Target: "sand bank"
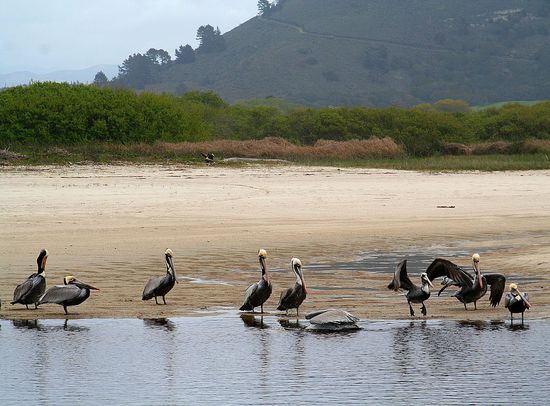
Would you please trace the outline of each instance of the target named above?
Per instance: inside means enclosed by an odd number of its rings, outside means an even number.
[[[9,305],[14,287],[33,271],[40,247],[50,250],[46,278],[50,286],[61,283],[64,275],[71,274],[102,289],[81,305],[70,309],[74,317],[163,317],[239,308],[246,287],[259,278],[256,250],[264,247],[268,252],[268,266],[273,269],[274,292],[265,308],[274,312],[280,291],[295,282],[288,265],[292,256],[302,259],[307,283],[312,287],[301,312],[327,307],[345,308],[364,318],[381,319],[408,318],[408,307],[403,296],[385,289],[391,275],[382,272],[308,269],[308,264],[330,264],[337,261],[352,261],[368,251],[417,253],[429,247],[432,253],[440,246],[455,247],[466,253],[451,260],[468,265],[470,253],[483,250],[481,269],[504,273],[529,292],[533,306],[528,317],[550,317],[548,274],[550,267],[550,171],[482,173],[425,173],[384,170],[252,165],[244,168],[165,166],[89,166],[0,168],[0,318],[40,318],[63,317],[62,307],[48,304],[35,311]],[[163,251],[171,247],[180,282],[167,297],[167,307],[141,301],[141,292],[148,277],[164,273]],[[427,303],[428,317],[463,319],[507,319],[505,308],[490,309],[486,297],[475,311],[465,312],[457,299],[432,297]],[[409,267],[414,282],[421,269],[412,262]]]

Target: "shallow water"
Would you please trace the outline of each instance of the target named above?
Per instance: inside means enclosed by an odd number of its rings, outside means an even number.
[[[509,322],[406,321],[361,321],[362,330],[346,333],[317,333],[303,329],[308,322],[287,321],[276,317],[241,317],[232,311],[221,315],[203,317],[141,320],[137,319],[49,320],[41,321],[0,321],[0,350],[2,370],[0,389],[1,405],[148,404],[360,404],[544,404],[550,393],[550,349],[545,340],[550,333],[550,321],[530,321],[523,327],[510,328]]]

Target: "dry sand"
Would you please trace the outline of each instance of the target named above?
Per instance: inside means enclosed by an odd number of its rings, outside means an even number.
[[[274,292],[264,308],[273,313],[281,290],[295,283],[288,266],[291,256],[302,258],[307,285],[324,289],[311,289],[300,313],[327,307],[343,308],[367,319],[409,318],[405,297],[386,289],[391,274],[364,272],[307,270],[309,264],[351,260],[370,250],[390,252],[395,249],[416,252],[426,247],[455,246],[472,253],[483,249],[481,269],[497,271],[521,281],[520,288],[529,293],[533,307],[527,318],[550,317],[550,299],[547,273],[550,268],[550,171],[482,173],[427,173],[381,170],[253,165],[243,168],[168,166],[90,166],[0,168],[0,318],[65,318],[61,306],[45,305],[36,310],[9,304],[15,286],[35,270],[38,251],[44,247],[50,252],[46,273],[48,286],[60,283],[68,273],[101,289],[80,306],[69,308],[72,317],[167,317],[239,309],[246,286],[259,279],[257,250],[264,247],[268,252],[268,268],[286,271],[272,273]],[[465,311],[456,298],[432,296],[426,303],[429,318],[484,320],[508,319],[509,315],[502,305],[490,309],[487,296],[480,301],[477,311]],[[167,296],[167,307],[141,301],[141,292],[149,276],[164,274],[163,252],[171,247],[180,282]],[[418,281],[419,266],[409,263],[413,281]],[[469,264],[469,255],[450,259],[462,264]]]

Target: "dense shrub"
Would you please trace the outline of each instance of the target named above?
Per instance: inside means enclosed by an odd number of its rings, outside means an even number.
[[[330,150],[342,144],[330,144],[331,141],[349,142],[345,148],[365,148],[364,140],[380,143],[383,139],[387,148],[390,141],[410,155],[423,156],[441,153],[460,153],[456,148],[457,144],[472,145],[471,153],[514,151],[509,145],[521,145],[525,151],[546,151],[550,135],[550,102],[529,106],[513,104],[481,111],[443,112],[433,108],[378,108],[348,107],[313,109],[300,107],[284,113],[277,107],[237,105],[229,105],[213,92],[189,92],[179,97],[166,94],[139,93],[129,90],[102,88],[96,86],[53,83],[34,83],[27,86],[18,86],[0,91],[0,148],[15,144],[38,144],[45,145],[84,144],[98,141],[116,144],[167,142],[203,142],[215,140],[259,140],[268,137],[278,137],[299,146],[313,146]],[[471,151],[460,146],[461,151]]]

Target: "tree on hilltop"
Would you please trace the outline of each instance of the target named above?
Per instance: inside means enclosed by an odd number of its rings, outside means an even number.
[[[225,41],[218,26],[215,30],[213,26],[208,25],[198,27],[196,39],[201,43],[197,49],[197,52],[202,53],[207,53],[220,52],[226,49],[226,45]]]
[[[181,64],[185,64],[192,63],[195,61],[196,57],[194,49],[188,44],[185,46],[180,45],[180,47],[179,48],[175,50],[175,62]]]
[[[162,49],[160,49],[150,48],[145,54],[145,56],[149,58],[153,63],[153,64],[161,66],[169,64],[171,62],[171,58],[170,54],[166,51]]]

